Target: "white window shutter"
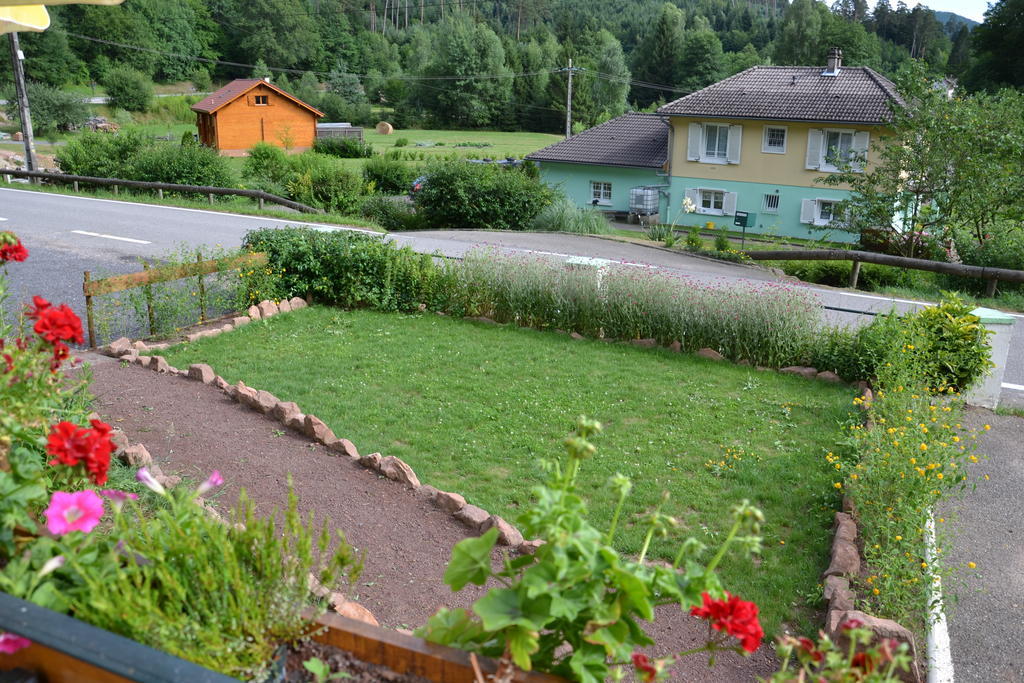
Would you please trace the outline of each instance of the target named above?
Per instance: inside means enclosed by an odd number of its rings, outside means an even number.
[[[863,171],[866,162],[869,145],[869,132],[865,131],[859,131],[854,134],[852,149],[856,156],[852,166],[854,170],[859,172]]]
[[[703,126],[698,123],[690,123],[688,135],[687,159],[693,161],[699,161],[701,154],[701,149]]]
[[[740,160],[742,136],[742,131],[743,127],[740,125],[729,125],[727,149],[727,161],[731,164],[739,164]]]
[[[738,195],[734,192],[725,192],[723,196],[723,215],[735,215]]]
[[[816,201],[811,199],[803,199],[801,203],[800,223],[807,224],[813,224],[815,219]]]
[[[684,197],[690,199],[690,200],[696,208],[699,213],[700,209],[700,194],[698,189],[692,188],[687,188],[684,193]]]
[[[823,130],[813,128],[808,130],[808,136],[807,151],[805,163],[805,168],[814,170],[819,169],[821,164],[822,144]]]

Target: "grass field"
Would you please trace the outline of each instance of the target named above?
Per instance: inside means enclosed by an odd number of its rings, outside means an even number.
[[[722,570],[729,589],[760,604],[769,634],[783,622],[809,633],[816,628],[809,612],[821,593],[817,586],[831,540],[831,515],[836,503],[826,454],[851,406],[851,389],[660,351],[594,341],[572,341],[568,336],[429,315],[402,315],[315,307],[242,327],[233,333],[169,349],[168,362],[178,367],[205,361],[230,382],[246,381],[323,418],[339,436],[349,438],[365,453],[377,451],[407,460],[424,483],[465,495],[470,501],[511,520],[531,501],[530,488],[543,479],[541,460],[560,452],[560,442],[581,412],[604,422],[605,433],[597,438],[598,454],[585,464],[581,480],[598,527],[607,527],[613,510],[601,486],[618,470],[634,480],[631,516],[653,506],[665,489],[673,495],[666,511],[678,517],[686,532],[713,546],[719,541],[731,506],[746,497],[762,508],[767,518],[764,556],[755,562],[733,557]],[[641,545],[641,529],[627,525],[618,547],[635,553]],[[655,553],[668,559],[677,543],[660,542]]]

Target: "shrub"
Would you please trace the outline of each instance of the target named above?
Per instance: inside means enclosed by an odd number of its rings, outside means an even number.
[[[205,68],[200,67],[195,70],[191,76],[191,82],[196,91],[201,92],[209,92],[212,88],[212,79],[209,71]]]
[[[288,156],[282,149],[265,142],[258,142],[251,148],[243,163],[243,176],[250,179],[262,180],[283,186],[292,172]]]
[[[396,200],[381,196],[375,196],[364,199],[361,208],[362,215],[373,220],[386,230],[392,232],[417,230],[423,228],[423,222],[421,218],[410,205],[401,200]]]
[[[723,227],[716,230],[714,241],[715,250],[719,252],[727,252],[730,248],[730,243],[728,237],[728,232],[726,228]]]
[[[237,180],[227,160],[212,149],[194,144],[181,145],[175,144],[153,144],[139,149],[131,160],[128,171],[128,177],[135,180],[219,187],[233,187],[237,185]]]
[[[704,242],[700,234],[700,230],[699,226],[690,226],[685,242],[686,249],[690,251],[697,252],[701,251],[704,246]]]
[[[126,66],[114,66],[107,70],[103,78],[103,84],[107,91],[109,106],[132,112],[143,112],[148,110],[153,96],[153,86],[148,77],[136,70]]]
[[[61,171],[68,174],[109,178],[123,178],[130,179],[132,161],[139,151],[151,143],[136,130],[126,130],[116,134],[97,132],[86,132],[76,136],[57,152],[55,160]]]
[[[559,199],[544,207],[534,220],[531,229],[538,231],[557,231],[581,234],[606,234],[611,232],[611,227],[602,213],[592,208],[579,208],[567,199]]]
[[[332,212],[344,213],[356,209],[363,187],[363,183],[360,177],[344,168],[332,157],[316,153],[309,152],[288,158],[292,171],[286,183],[287,195],[290,199]]]
[[[437,164],[429,171],[426,186],[415,197],[416,207],[423,213],[426,223],[434,228],[449,229],[525,230],[531,225],[534,218],[553,198],[553,192],[543,184],[516,170],[490,165],[455,161]]]
[[[408,192],[413,181],[420,172],[419,168],[387,156],[374,156],[366,161],[363,167],[363,176],[366,181],[374,183],[378,191],[384,194],[404,194]]]
[[[399,248],[379,237],[350,232],[322,232],[303,228],[266,229],[247,232],[242,243],[250,251],[268,253],[270,269],[275,272],[285,271],[271,284],[273,298],[312,295],[315,301],[352,308],[368,307],[386,311],[416,311],[421,302],[426,301],[440,273],[430,256],[417,254],[407,247]]]
[[[395,139],[393,146],[396,148],[409,146],[410,142],[409,139],[404,137]]]
[[[341,158],[370,158],[373,154],[372,145],[358,138],[350,137],[329,137],[327,138],[319,138],[315,141],[313,149],[315,152]]]
[[[30,81],[26,86],[29,100],[31,104],[31,117],[35,133],[43,137],[57,132],[71,130],[85,121],[90,114],[84,99],[61,89],[42,83]],[[11,91],[6,93],[6,115],[12,120],[20,120],[20,111],[15,93]]]

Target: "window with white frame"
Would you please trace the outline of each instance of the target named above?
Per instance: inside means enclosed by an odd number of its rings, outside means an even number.
[[[768,193],[764,195],[762,209],[763,213],[770,214],[778,214],[780,195],[776,193]]]
[[[703,189],[699,191],[700,200],[699,205],[701,213],[722,214],[724,207],[724,203],[725,191]]]
[[[610,205],[612,200],[612,185],[610,182],[596,181],[591,181],[592,203],[598,205]]]
[[[834,171],[849,163],[853,159],[854,131],[834,130],[826,130],[823,137],[821,169]]]
[[[816,223],[824,225],[829,223],[834,220],[837,202],[826,200],[817,200],[817,208]]]
[[[719,159],[723,161],[727,160],[728,148],[729,126],[725,125],[711,124],[704,124],[704,144],[702,152],[702,156],[707,159]]]
[[[765,126],[762,151],[766,153],[785,154],[787,145],[787,127],[783,126]]]
[[[817,226],[827,226],[832,224],[840,218],[839,213],[839,200],[818,198],[820,199],[806,199],[802,200],[801,207],[800,222],[806,224]]]

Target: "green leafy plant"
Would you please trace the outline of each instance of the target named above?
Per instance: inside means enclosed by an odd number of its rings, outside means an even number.
[[[700,234],[700,230],[699,226],[690,226],[685,242],[686,249],[690,251],[697,252],[701,251],[704,247],[704,242]]]
[[[534,220],[531,229],[539,231],[556,231],[580,234],[606,234],[611,232],[611,227],[603,215],[598,211],[590,207],[584,208],[579,208],[567,199],[559,199],[543,208]]]
[[[609,493],[619,500],[609,528],[601,531],[587,522],[587,507],[575,488],[581,466],[597,449],[588,439],[601,431],[601,424],[580,416],[574,434],[564,439],[565,457],[546,463],[549,474],[547,484],[534,489],[535,502],[517,520],[526,536],[544,541],[534,554],[511,558],[504,554],[501,569],[494,570],[491,557],[499,535],[495,528],[478,538],[465,539],[456,545],[443,580],[456,592],[469,584],[482,585],[493,579],[502,584],[475,602],[471,610],[443,608],[416,632],[429,640],[507,659],[524,669],[548,671],[582,681],[600,681],[632,664],[642,672],[663,671],[675,658],[698,653],[754,651],[762,638],[755,605],[743,603],[748,612],[720,637],[711,638],[703,645],[653,663],[635,650],[654,643],[638,622],[653,620],[656,605],[673,604],[707,618],[702,610],[723,597],[738,606],[720,584],[714,570],[733,543],[752,553],[759,551],[762,514],[746,502],[733,508],[733,523],[723,544],[705,566],[697,561],[706,548],[693,538],[681,543],[671,567],[643,563],[654,536],[667,536],[678,526],[675,519],[661,513],[661,504],[639,520],[647,529],[643,545],[635,561],[619,554],[613,545],[622,507],[633,485],[620,473],[609,479]],[[732,635],[741,639],[742,647],[728,641]]]
[[[353,678],[348,672],[340,672],[332,673],[328,664],[315,656],[303,662],[303,666],[313,677],[315,683],[326,683],[327,681]]]
[[[369,158],[373,156],[373,150],[372,145],[359,138],[353,137],[329,137],[325,138],[318,138],[315,142],[313,148],[315,152],[342,158]]]
[[[408,194],[412,182],[420,172],[417,166],[386,156],[374,156],[367,160],[363,166],[363,176],[366,182],[374,182],[378,191],[384,194]]]
[[[874,634],[859,621],[851,619],[841,626],[842,639],[847,641],[845,647],[822,634],[816,642],[804,637],[787,636],[779,640],[778,651],[782,664],[779,671],[768,679],[769,683],[802,683],[808,680],[836,683],[843,683],[856,681],[866,683],[895,683],[902,680],[899,672],[909,672],[912,659],[907,644],[888,639],[875,642]]]
[[[119,108],[131,112],[144,112],[148,110],[153,97],[153,83],[145,74],[128,66],[115,66],[108,69],[103,78],[103,83],[107,91],[109,105],[113,108]]]

